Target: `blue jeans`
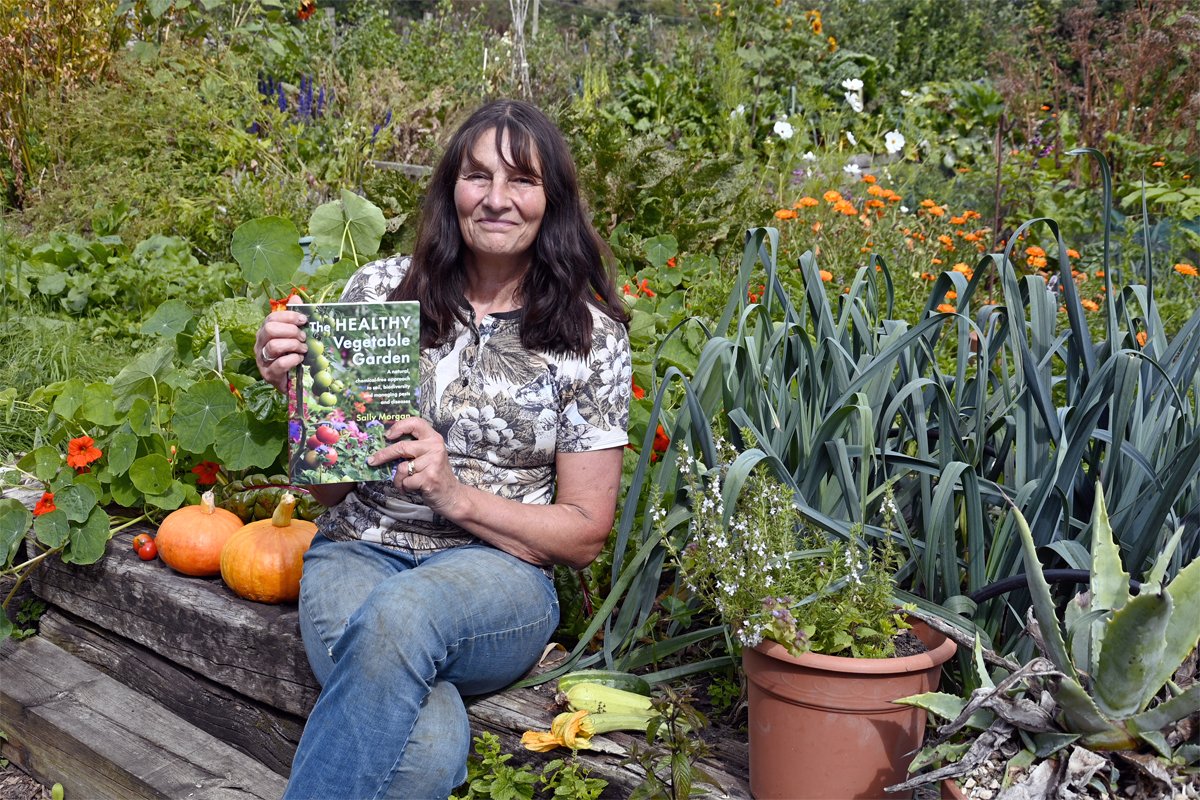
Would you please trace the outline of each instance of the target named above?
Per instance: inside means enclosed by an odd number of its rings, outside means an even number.
[[[541,569],[482,543],[416,556],[367,542],[333,542],[318,534],[306,555],[300,595],[300,624],[307,655],[322,688],[299,743],[285,797],[289,799],[362,800],[369,798],[444,798],[465,779],[471,736],[462,696],[499,690],[523,675],[533,665],[558,624],[559,609],[553,583]]]

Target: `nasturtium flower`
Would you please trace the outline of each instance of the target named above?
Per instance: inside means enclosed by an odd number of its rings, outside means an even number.
[[[656,453],[665,453],[670,443],[670,439],[662,425],[660,423],[657,427],[654,438],[652,448]]]
[[[781,119],[774,122],[773,130],[775,134],[785,141],[791,139],[794,135],[794,129],[792,125],[785,120]]]
[[[633,395],[636,399],[643,399],[645,396],[645,390],[636,383],[636,377],[632,381],[632,386],[631,390]]]
[[[91,436],[84,435],[70,440],[68,447],[67,465],[79,471],[86,471],[89,464],[102,457],[102,451],[94,445],[94,441]]]
[[[208,461],[203,461],[192,467],[191,472],[197,475],[197,485],[211,485],[216,483],[218,474],[220,470],[220,465],[214,462]]]
[[[1176,272],[1182,275],[1193,277],[1197,277],[1200,273],[1195,266],[1182,263],[1178,263],[1173,267]]]
[[[885,148],[889,154],[896,154],[903,150],[906,144],[906,138],[897,130],[893,130],[885,133]]]
[[[57,510],[54,501],[54,497],[53,492],[45,491],[42,496],[37,502],[32,512],[34,516],[39,516]]]

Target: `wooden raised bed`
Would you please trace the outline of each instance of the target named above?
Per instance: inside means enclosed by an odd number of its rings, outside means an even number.
[[[241,752],[279,776],[285,777],[306,716],[320,690],[308,666],[300,639],[295,605],[269,606],[239,599],[217,579],[197,579],[176,574],[159,561],[141,562],[129,546],[138,529],[129,529],[110,541],[108,555],[95,565],[80,567],[51,560],[34,576],[34,592],[51,606],[42,620],[40,638],[136,690],[182,720]],[[555,713],[549,685],[467,699],[473,734],[489,731],[499,736],[506,752],[516,753],[513,762],[539,764],[563,753],[534,754],[519,747],[520,733],[531,728],[547,729]],[[593,750],[580,752],[592,775],[610,781],[604,797],[626,797],[642,778],[638,766],[621,764],[636,736],[617,733],[595,738]],[[713,796],[748,797],[746,747],[743,740],[713,742],[714,757],[700,765],[722,785],[725,793]],[[15,667],[12,646],[0,651],[0,686],[8,682]],[[59,719],[66,729],[71,721],[69,714]],[[2,727],[10,728],[7,709]],[[114,796],[135,796],[127,791]]]

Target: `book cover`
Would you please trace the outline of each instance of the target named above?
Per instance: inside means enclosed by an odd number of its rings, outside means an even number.
[[[419,302],[387,302],[295,304],[288,307],[308,316],[306,330],[308,350],[304,361],[291,374],[289,384],[288,462],[290,479],[297,484],[318,484],[392,479],[397,463],[369,466],[366,458],[389,443],[383,435],[392,422],[419,413]]]

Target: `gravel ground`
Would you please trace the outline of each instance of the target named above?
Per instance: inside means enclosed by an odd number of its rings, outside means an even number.
[[[0,800],[51,800],[52,796],[50,788],[41,784],[10,763],[7,767],[0,767]]]

